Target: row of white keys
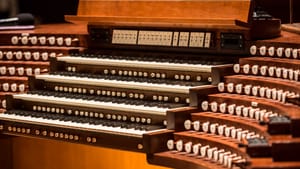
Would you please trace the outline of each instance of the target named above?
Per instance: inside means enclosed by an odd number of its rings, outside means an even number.
[[[250,84],[246,85],[239,83],[240,84],[228,83],[226,84],[222,82],[218,84],[218,88],[219,92],[224,92],[226,91],[230,93],[244,94],[248,95],[252,95],[257,97],[261,97],[265,98],[279,101],[283,103],[287,102],[286,101],[286,98],[287,96],[298,95],[297,93],[289,91],[284,91],[281,89],[275,88],[271,88],[264,86],[260,86],[252,85]]]
[[[26,85],[22,83],[23,84],[11,83],[12,84],[8,83],[2,83],[4,84],[0,84],[0,91],[3,90],[1,91],[7,92],[11,91],[12,92],[24,92],[26,88]]]
[[[67,122],[59,120],[55,120],[42,118],[39,118],[27,116],[22,116],[18,115],[1,113],[0,116],[0,120],[6,120],[14,122],[18,122],[28,124],[43,125],[49,127],[53,126],[54,127],[58,127],[62,128],[73,129],[84,130],[94,132],[105,133],[112,134],[129,136],[136,137],[142,137],[143,134],[148,132],[146,131],[139,130],[133,129],[134,128],[129,129],[118,127],[113,127],[101,125],[96,125],[84,123],[72,122]]]
[[[190,120],[186,120],[184,123],[184,125],[187,130],[189,130],[191,129],[191,125],[193,125],[193,130],[198,131],[202,131],[206,133],[211,133],[217,135],[228,137],[230,137],[239,141],[241,141],[245,139],[261,137],[260,135],[255,133],[254,131],[250,131],[245,129],[239,128],[235,128],[237,127],[229,125],[227,126],[226,124],[212,123],[208,121],[204,122],[196,121],[191,122]]]
[[[25,45],[30,45],[28,44],[35,45],[39,45],[37,44],[44,45],[48,44],[51,45],[56,45],[63,46],[61,45],[71,46],[73,41],[74,42],[79,41],[77,38],[66,37],[66,38],[61,37],[49,36],[50,37],[42,36],[33,36],[24,35],[20,36],[13,36],[11,39],[12,44],[16,45],[20,43],[20,44]]]
[[[34,75],[38,75],[42,72],[48,72],[48,69],[42,69],[41,71],[41,68],[34,68],[26,67],[28,68],[20,67],[16,67],[12,66],[8,67],[4,66],[1,66],[0,69],[0,75],[9,75],[14,76],[16,75],[23,76],[25,75],[30,76],[34,74]]]
[[[208,101],[204,101],[201,103],[201,107],[203,111],[207,111],[210,110],[213,112],[228,113],[228,114],[240,116],[249,118],[254,119],[258,121],[264,122],[268,121],[269,118],[274,116],[278,116],[278,114],[273,112],[269,110],[263,109],[258,108],[260,107],[254,106],[247,106],[234,104],[220,103],[213,101],[209,103]],[[255,104],[254,102],[251,104]]]
[[[185,143],[181,140],[173,141],[175,140],[168,140],[167,142],[167,146],[169,150],[173,150],[175,152],[180,152],[184,151],[189,154],[191,153],[195,156],[197,156],[213,161],[211,162],[216,162],[228,168],[232,168],[233,163],[245,162],[247,161],[243,157],[229,151],[224,150],[214,146],[207,145],[203,145],[200,143],[194,143],[189,141]],[[176,151],[175,149],[176,146]]]
[[[156,62],[139,61],[129,60],[125,60],[107,59],[95,58],[81,57],[77,57],[68,56],[64,57],[58,58],[58,61],[64,61],[68,63],[82,64],[97,65],[121,66],[125,67],[146,68],[156,69],[167,70],[177,70],[184,71],[203,72],[211,72],[213,66],[211,65],[192,64],[182,63],[176,63]]]
[[[171,92],[187,94],[189,93],[189,89],[193,86],[168,85],[170,84],[156,84],[144,82],[123,81],[105,79],[101,79],[82,77],[67,76],[57,75],[46,74],[42,75],[37,75],[35,79],[39,79],[51,82],[68,83],[80,84],[84,85],[86,84],[98,86],[108,87],[127,88],[132,89],[147,90],[163,92]]]
[[[51,96],[47,96],[32,94],[16,94],[12,96],[15,99],[19,99],[28,101],[39,102],[62,105],[75,106],[73,105],[79,106],[92,108],[101,109],[130,112],[131,112],[156,115],[166,115],[166,110],[167,112],[168,108],[152,107],[140,105],[131,105],[123,104],[108,102],[95,101],[91,100],[86,100],[70,98],[66,98]]]
[[[7,58],[5,59],[9,60],[13,60],[14,58],[18,60],[40,60],[47,61],[49,60],[49,56],[50,58],[52,57],[61,56],[62,54],[63,53],[47,52],[39,52],[21,51],[1,51],[0,49],[0,60]]]
[[[252,55],[256,55],[258,54],[262,56],[266,56],[267,55],[272,57],[274,56],[281,57],[292,58],[296,59],[300,58],[300,49],[298,48],[291,48],[287,47],[287,48],[280,47],[276,48],[273,46],[268,47],[264,46],[259,47],[259,49],[256,45],[252,45],[250,48],[250,54]]]
[[[259,74],[263,76],[267,76],[279,78],[292,80],[295,81],[299,81],[300,71],[300,70],[293,69],[282,67],[271,66],[261,65],[253,65],[245,64],[243,65],[235,64],[233,67],[235,73],[238,73],[242,72],[245,74],[250,74],[257,75]],[[240,70],[242,69],[243,71]]]

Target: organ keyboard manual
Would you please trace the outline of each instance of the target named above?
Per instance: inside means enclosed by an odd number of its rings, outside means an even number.
[[[245,0],[156,1],[146,0],[137,1],[99,0],[94,1],[80,0],[77,16],[66,16],[66,20],[76,24],[49,25],[46,31],[43,27],[24,33],[8,32],[0,32],[0,55],[1,93],[0,134],[6,139],[12,136],[39,138],[145,153],[150,164],[182,169],[204,168],[300,168],[300,160],[296,153],[300,148],[299,130],[300,118],[299,95],[300,35],[280,30],[280,20],[273,18],[259,7],[257,1]],[[13,160],[0,154],[9,161],[3,165],[12,166]],[[222,10],[225,12],[212,12],[212,9]],[[155,6],[156,13],[149,9]],[[56,28],[66,28],[61,32]]]

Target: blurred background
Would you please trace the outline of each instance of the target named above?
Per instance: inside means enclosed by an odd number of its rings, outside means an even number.
[[[7,18],[16,16],[19,13],[30,13],[34,15],[37,23],[53,23],[64,22],[64,15],[68,14],[69,15],[76,15],[78,2],[80,0],[0,0],[0,19],[3,18]]]
[[[5,18],[12,17],[19,13],[26,13],[24,12],[32,13],[35,17],[38,23],[53,23],[64,22],[64,15],[68,14],[69,15],[76,15],[78,2],[80,0],[0,0],[0,19]],[[274,17],[282,19],[282,23],[289,23],[291,19],[291,14],[293,22],[300,22],[300,0],[256,0],[257,4],[261,6],[266,11]],[[291,5],[293,8],[293,10],[290,10]]]

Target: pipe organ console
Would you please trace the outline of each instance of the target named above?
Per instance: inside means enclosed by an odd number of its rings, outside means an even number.
[[[27,91],[28,87],[28,78],[26,77],[47,73],[49,72],[49,62],[50,58],[58,57],[72,53],[78,53],[85,42],[78,42],[82,41],[84,34],[76,30],[73,34],[62,31],[59,33],[51,33],[56,31],[49,26],[40,26],[35,30],[26,30],[21,33],[18,31],[5,31],[1,32],[0,47],[0,64],[1,86],[1,109],[6,109],[6,102],[5,95],[13,93],[23,93]],[[67,29],[64,27],[68,27],[71,29],[76,28],[70,25],[56,25],[56,28],[61,29]]]
[[[223,80],[214,87],[209,87],[204,91],[201,89],[191,89],[193,101],[190,102],[193,106],[188,109],[177,111],[169,111],[167,115],[167,120],[172,122],[168,123],[168,131],[162,134],[152,135],[145,137],[151,146],[156,141],[166,145],[164,148],[159,147],[149,150],[147,157],[148,161],[152,164],[178,168],[211,168],[299,168],[299,159],[296,152],[300,149],[299,134],[299,86],[299,39],[299,35],[295,35],[291,45],[279,39],[285,39],[283,31],[283,37],[276,39],[271,42],[263,41],[265,42],[258,41],[256,45],[249,48],[250,52],[254,56],[239,59],[239,63],[233,65],[234,75],[226,75]]]
[[[203,9],[204,20],[191,18],[186,14],[187,19],[175,17],[169,20],[161,17],[157,18],[139,17],[135,14],[123,16],[117,19],[108,12],[106,16],[96,17],[91,23],[88,16],[82,17],[89,20],[86,25],[50,25],[21,33],[6,31],[1,33],[0,44],[0,99],[2,108],[6,109],[0,116],[0,134],[15,136],[40,138],[145,153],[150,164],[180,169],[239,168],[243,169],[300,168],[300,158],[296,153],[300,148],[300,109],[299,105],[300,35],[279,31],[280,22],[266,14],[259,16],[260,12],[253,12],[252,0],[231,1],[232,7],[240,3],[242,8],[248,10],[236,19],[232,18],[234,14],[218,19]],[[220,1],[193,1],[194,4],[212,7],[225,5]],[[81,7],[95,3],[99,5],[102,1],[81,1]],[[133,6],[137,3],[143,8],[143,1],[131,1]],[[109,7],[114,6],[115,0],[103,4]],[[171,5],[183,5],[178,1]],[[120,8],[120,15],[125,13]],[[234,8],[233,12],[240,9]]]

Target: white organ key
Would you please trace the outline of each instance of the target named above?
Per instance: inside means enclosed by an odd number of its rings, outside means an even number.
[[[36,45],[38,43],[38,39],[37,36],[32,36],[34,37],[30,37],[30,41],[32,45]]]
[[[259,48],[259,51],[260,55],[265,56],[266,54],[266,49],[267,51],[266,46],[263,46]]]
[[[61,57],[57,59],[60,61],[64,61],[69,63],[84,64],[99,65],[120,66],[128,67],[145,68],[169,70],[193,71],[198,72],[200,71],[203,72],[211,72],[211,70],[213,66],[209,65],[193,64],[185,64],[181,63],[179,64],[175,63],[157,62],[138,61],[128,60],[116,60],[108,59],[94,58],[80,57],[64,56],[66,57]]]
[[[24,92],[25,90],[25,85],[24,84],[20,84],[19,86],[19,90],[20,92]]]
[[[192,142],[189,142],[184,144],[184,148],[187,153],[191,153],[192,151]]]
[[[52,36],[48,38],[49,44],[51,45],[55,45],[55,41],[56,43],[55,38],[56,37]]]
[[[259,70],[259,66],[257,65],[253,65],[251,68],[252,73],[255,75],[257,75]]]
[[[34,52],[33,55],[34,60],[39,60],[40,58],[40,53],[38,52]]]
[[[31,52],[24,52],[24,56],[26,60],[30,60],[31,58]]]
[[[184,141],[180,140],[176,142],[176,147],[177,151],[182,151],[183,149],[183,142]]]
[[[32,74],[32,68],[26,68],[26,74],[27,76],[31,76]]]
[[[21,41],[23,45],[27,45],[28,43],[28,36],[23,36],[21,39]]]
[[[285,50],[281,47],[279,47],[278,49],[277,47],[276,53],[278,57],[282,57],[283,55],[283,50]]]
[[[24,74],[24,68],[23,67],[19,67],[18,69],[17,67],[17,71],[19,76],[23,76]]]
[[[172,140],[168,140],[167,142],[167,146],[169,150],[173,150],[174,148],[174,141]]]
[[[5,66],[1,66],[0,69],[0,73],[1,75],[5,75],[7,70],[7,68]]]
[[[9,84],[7,83],[3,83],[2,86],[3,91],[5,91],[5,92],[9,91]]]
[[[292,51],[292,55],[294,59],[297,59],[299,55],[299,51],[300,51],[299,49],[293,49]]]
[[[13,58],[13,53],[10,51],[9,50],[6,54],[6,57],[8,60],[12,60]]]
[[[23,53],[20,51],[16,52],[15,56],[16,54],[16,59],[19,60],[21,60],[23,56]]]
[[[48,53],[46,52],[44,52],[40,55],[42,55],[42,59],[43,61],[47,61],[48,59]]]
[[[268,55],[270,56],[274,56],[275,52],[275,47],[271,46],[273,47],[269,47],[268,50]]]
[[[227,104],[225,103],[221,103],[219,106],[220,112],[222,113],[226,113],[227,108]]]
[[[17,85],[18,84],[15,83],[11,84],[11,90],[12,92],[16,92],[17,90]]]
[[[240,65],[238,64],[234,64],[233,69],[235,73],[240,73]]]
[[[8,71],[10,75],[15,75],[15,67],[8,67]]]
[[[193,145],[192,150],[193,148],[193,153],[194,155],[198,155],[199,153],[199,152],[201,145],[200,143]]]
[[[285,57],[290,58],[290,57],[292,53],[292,48],[286,48],[284,52],[285,52]]]
[[[151,133],[151,131],[149,131],[137,130],[132,128],[128,129],[119,127],[112,127],[101,125],[102,124],[96,125],[84,123],[72,122],[68,122],[57,120],[52,120],[43,118],[39,118],[26,116],[22,116],[10,114],[1,113],[0,115],[0,119],[10,121],[23,123],[40,125],[44,125],[50,127],[57,127],[71,129],[83,130],[88,131],[111,134],[122,135],[141,138],[143,134],[147,133]]]
[[[40,37],[38,38],[41,45],[46,45],[46,40],[47,40],[45,36]]]
[[[250,48],[250,54],[252,55],[256,55],[257,51],[257,47],[254,45],[253,44]]]
[[[40,68],[35,68],[34,70],[34,74],[37,75],[39,75],[41,71]]]
[[[245,74],[249,74],[250,70],[250,65],[249,64],[245,64],[244,66],[243,64],[243,71]]]
[[[50,75],[46,74],[44,75],[38,75],[37,74],[36,79],[42,79],[47,81],[56,82],[70,83],[95,85],[97,86],[116,87],[125,88],[136,89],[156,91],[165,92],[176,92],[186,94],[188,94],[191,87],[191,86],[168,85],[167,84],[161,85],[163,84],[154,84],[143,82],[122,81],[113,80],[101,79],[97,79],[81,77],[75,77],[56,75]]]
[[[12,98],[20,99],[28,101],[32,101],[39,102],[54,104],[65,105],[70,105],[68,106],[76,105],[84,107],[95,108],[100,108],[104,109],[120,111],[133,112],[148,114],[159,115],[166,115],[167,108],[152,107],[140,105],[131,105],[121,104],[109,102],[103,102],[90,100],[86,100],[69,98],[64,98],[52,96],[47,96],[31,94],[17,94],[12,96],[14,97]]]

